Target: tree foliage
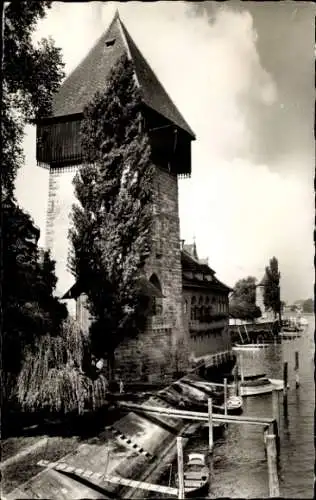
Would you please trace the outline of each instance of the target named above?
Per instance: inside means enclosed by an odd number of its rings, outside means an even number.
[[[40,232],[34,225],[32,219],[13,202],[8,202],[3,206],[1,235],[2,239],[2,262],[3,266],[2,281],[3,332],[2,341],[2,365],[4,372],[15,376],[19,372],[24,347],[34,342],[38,336],[48,333],[57,334],[62,321],[66,317],[67,313],[65,306],[59,302],[53,294],[56,285],[55,264],[46,251],[40,260],[37,241]]]
[[[36,47],[32,42],[32,35],[39,19],[43,18],[47,9],[51,6],[51,1],[44,0],[40,2],[33,0],[10,2],[5,5],[4,20],[4,29],[2,63],[2,123],[1,127],[2,137],[2,163],[1,167],[2,195],[12,197],[14,192],[14,183],[17,171],[23,162],[22,142],[24,133],[24,126],[37,117],[49,115],[51,111],[52,96],[57,89],[63,76],[63,65],[60,54],[60,49],[56,48],[51,39],[42,39]]]
[[[1,10],[4,29],[2,47],[2,96],[1,119],[2,146],[1,169],[1,222],[2,294],[3,320],[2,329],[2,384],[4,401],[10,396],[11,389],[15,387],[16,379],[21,363],[25,346],[33,344],[38,336],[51,332],[57,333],[62,320],[66,315],[66,309],[52,296],[57,281],[54,272],[54,263],[46,253],[41,263],[39,259],[38,241],[39,233],[29,215],[18,206],[14,194],[14,184],[17,172],[24,160],[22,145],[25,125],[40,115],[50,114],[52,94],[57,88],[63,75],[60,53],[51,40],[42,40],[36,47],[31,40],[38,20],[44,17],[46,11],[51,5],[51,1],[29,1],[7,2]]]
[[[304,300],[302,304],[303,312],[308,313],[313,313],[314,311],[314,300],[311,298]]]
[[[272,310],[275,316],[281,313],[280,287],[280,279],[281,275],[279,271],[278,264],[278,260],[274,257],[270,259],[269,266],[267,266],[265,271],[264,290],[263,296],[264,300],[264,304],[267,310]]]
[[[18,379],[18,400],[23,408],[31,411],[44,410],[61,413],[77,412],[81,414],[86,407],[90,406],[93,410],[105,403],[108,386],[107,379],[101,374],[97,374],[93,377],[86,373],[88,348],[78,326],[69,319],[63,325],[62,331],[59,336],[46,335],[38,339],[34,348],[27,348],[24,364]]]
[[[79,204],[73,206],[73,227],[70,233],[73,249],[72,270],[77,280],[81,283],[88,298],[90,312],[94,318],[90,330],[93,350],[97,355],[112,354],[122,338],[136,334],[144,325],[146,313],[147,301],[138,288],[138,277],[150,252],[152,209],[153,166],[150,159],[151,151],[148,137],[144,129],[141,108],[141,98],[134,79],[134,69],[131,62],[124,55],[113,68],[105,91],[97,94],[85,110],[82,131],[82,145],[87,165],[81,168],[74,181],[76,196]]]
[[[256,278],[249,276],[249,277],[239,280],[236,284],[230,299],[229,309],[230,315],[234,318],[245,320],[253,320],[261,316],[260,308],[256,304]]]

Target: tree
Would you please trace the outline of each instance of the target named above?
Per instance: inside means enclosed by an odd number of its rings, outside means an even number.
[[[281,311],[280,288],[280,279],[281,275],[279,271],[278,264],[278,260],[274,257],[270,260],[268,268],[266,266],[264,285],[264,293],[263,291],[264,304],[267,310],[273,310],[275,317],[278,315],[281,322]]]
[[[38,258],[38,242],[39,232],[28,214],[19,207],[14,197],[14,183],[18,169],[23,163],[22,143],[25,125],[38,116],[50,114],[52,94],[57,88],[63,75],[60,53],[51,40],[42,40],[36,48],[32,43],[32,36],[38,20],[44,17],[46,11],[51,5],[51,1],[38,2],[34,0],[15,2],[9,2],[1,9],[3,34],[2,53],[2,96],[1,119],[2,146],[1,169],[1,255],[3,267],[1,283],[1,301],[3,305],[2,354],[2,377],[3,399],[7,401],[12,387],[15,387],[16,377],[21,365],[23,349],[27,345],[32,344],[37,336],[57,328],[66,313],[65,308],[51,295],[55,286],[54,265],[47,254],[42,265]]]
[[[57,90],[64,73],[59,49],[55,47],[51,39],[43,39],[36,47],[32,42],[32,35],[36,27],[37,21],[45,16],[46,11],[51,5],[52,1],[44,0],[40,2],[34,0],[11,2],[7,4],[2,12],[4,29],[2,63],[2,122],[1,126],[2,136],[2,150],[1,183],[2,195],[12,197],[14,192],[14,183],[17,171],[23,162],[22,143],[24,132],[24,126],[39,116],[45,116],[50,114],[53,93]]]
[[[230,300],[229,308],[230,316],[240,319],[245,320],[253,320],[261,316],[260,308],[256,306],[256,278],[249,276],[249,277],[239,280],[236,284],[232,293]]]
[[[134,79],[133,63],[123,56],[112,69],[106,89],[103,93],[97,93],[92,101],[85,109],[82,130],[82,145],[86,165],[80,169],[74,181],[76,197],[80,203],[73,206],[73,227],[70,233],[73,250],[71,262],[72,270],[78,282],[82,283],[88,298],[90,312],[94,320],[90,328],[92,349],[99,357],[107,354],[111,374],[114,362],[114,350],[124,337],[136,335],[144,326],[148,307],[147,300],[139,290],[138,279],[150,252],[152,217],[153,166],[151,160],[151,150],[148,136],[145,130],[141,110],[142,104],[140,94]]]
[[[3,334],[2,339],[2,367],[8,384],[4,384],[8,390],[15,382],[15,378],[20,370],[25,346],[32,345],[39,336],[49,333],[57,335],[62,321],[68,315],[65,305],[61,304],[53,294],[57,280],[55,274],[55,263],[50,258],[48,252],[44,253],[42,261],[39,257],[38,241],[39,231],[34,225],[30,216],[21,210],[12,200],[3,205],[2,214],[2,262],[3,266],[2,279]]]
[[[303,312],[308,313],[313,313],[314,311],[314,300],[312,298],[308,298],[310,299],[304,300],[302,305],[303,311]]]

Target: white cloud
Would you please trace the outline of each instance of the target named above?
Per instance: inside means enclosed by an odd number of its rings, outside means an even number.
[[[288,272],[289,295],[293,287],[292,270],[302,267],[302,258],[307,262],[312,254],[311,226],[312,193],[294,176],[288,178],[271,172],[268,165],[255,165],[250,162],[250,153],[255,139],[248,123],[248,115],[253,105],[269,106],[277,100],[278,94],[273,78],[262,65],[257,49],[257,35],[254,30],[252,16],[247,12],[234,12],[227,6],[217,9],[213,24],[209,24],[206,17],[188,15],[189,3],[160,1],[146,4],[142,2],[111,3],[91,2],[83,4],[54,2],[52,10],[41,24],[36,37],[52,35],[57,45],[62,47],[67,71],[72,71],[107,27],[117,7],[132,37],[197,135],[197,140],[193,146],[193,174],[191,180],[180,181],[180,212],[182,236],[189,240],[196,235],[199,254],[210,257],[210,263],[221,278],[232,284],[239,278],[252,273],[259,278],[270,257],[276,255],[285,270],[283,282],[286,289]],[[42,220],[45,210],[26,192],[24,180],[26,170],[21,169],[18,192],[22,203],[30,209],[37,221]],[[44,185],[44,174],[40,174],[33,159],[28,161],[32,166],[32,183],[41,195],[42,207],[46,204],[47,191]],[[294,298],[312,287],[309,272],[304,271],[300,288],[293,290]],[[29,156],[34,156],[34,148],[29,141],[26,146]]]

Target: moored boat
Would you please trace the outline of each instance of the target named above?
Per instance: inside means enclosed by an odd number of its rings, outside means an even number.
[[[296,318],[293,317],[285,319],[282,322],[282,326],[281,333],[286,332],[303,332],[306,327],[308,324],[307,320],[304,318]]]
[[[279,334],[280,338],[283,339],[287,340],[286,339],[290,340],[294,339],[301,338],[302,334],[302,332],[300,331],[281,331]]]
[[[300,325],[306,327],[304,326],[308,326],[308,324],[309,324],[307,319],[303,317],[302,317],[300,318],[299,319],[299,323]]]
[[[283,380],[279,379],[272,379],[265,377],[261,377],[255,379],[244,381],[240,383],[240,396],[251,396],[265,394],[270,393],[274,390],[283,390],[284,385]]]
[[[210,476],[209,469],[206,464],[206,458],[204,454],[198,453],[189,454],[187,463],[184,466],[184,490],[185,496],[192,497],[196,496],[201,494],[207,490],[209,484]],[[179,479],[177,473],[176,478],[176,482],[177,488],[179,485]]]
[[[233,351],[249,351],[258,350],[264,348],[268,348],[274,343],[274,339],[271,340],[273,341],[261,343],[241,344],[236,343],[232,348]]]
[[[242,397],[238,396],[230,396],[227,400],[227,413],[230,414],[238,414],[242,413],[243,408],[243,404]],[[220,406],[224,412],[224,405]]]

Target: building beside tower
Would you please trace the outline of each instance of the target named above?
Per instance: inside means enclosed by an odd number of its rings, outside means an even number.
[[[214,271],[185,249],[181,248],[178,199],[178,177],[189,177],[191,173],[191,143],[196,136],[180,113],[133,41],[117,13],[109,27],[82,61],[64,82],[54,98],[52,116],[38,121],[37,128],[37,160],[39,165],[49,169],[49,184],[46,238],[46,247],[56,261],[57,294],[65,299],[76,300],[76,316],[84,332],[88,331],[90,319],[88,314],[84,292],[75,281],[68,268],[70,215],[75,198],[72,181],[83,160],[80,142],[80,127],[83,116],[83,110],[98,90],[103,90],[113,65],[125,54],[134,64],[136,82],[142,95],[144,123],[150,138],[152,153],[152,161],[155,167],[153,208],[155,219],[151,251],[145,266],[144,286],[153,299],[154,306],[145,331],[137,338],[123,342],[115,352],[116,366],[122,377],[146,378],[157,379],[170,375],[173,371],[187,369],[190,359],[197,354],[211,352],[215,345],[222,351],[230,348],[225,327],[228,323],[228,294],[230,289],[216,280]],[[190,316],[194,309],[195,317]]]

